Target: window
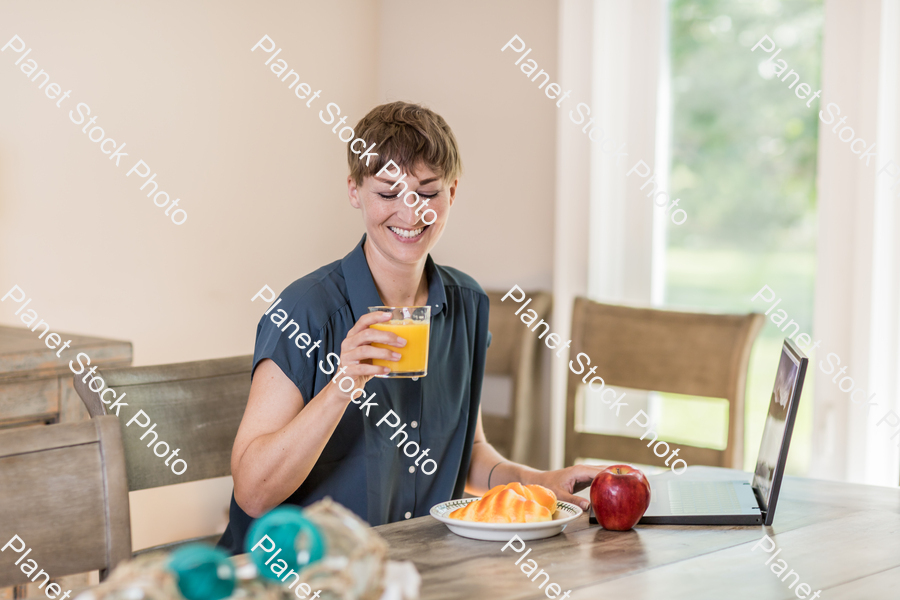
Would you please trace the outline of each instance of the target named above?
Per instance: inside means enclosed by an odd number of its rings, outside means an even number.
[[[668,308],[717,312],[765,312],[770,304],[751,299],[764,285],[773,290],[790,318],[800,324],[800,331],[811,333],[816,245],[816,164],[819,99],[813,100],[809,107],[775,76],[768,53],[750,50],[765,34],[772,38],[786,61],[816,91],[819,81],[824,9],[821,0],[777,1],[671,0],[668,13],[671,104],[669,193],[689,208],[690,218],[683,225],[666,224],[664,305]],[[782,341],[793,329],[783,333],[768,318],[751,354],[745,410],[745,469],[752,470],[759,445]],[[728,414],[710,400],[678,398],[663,394],[653,404],[662,438],[720,448]],[[809,368],[788,461],[788,474],[806,474],[810,458],[814,369]]]

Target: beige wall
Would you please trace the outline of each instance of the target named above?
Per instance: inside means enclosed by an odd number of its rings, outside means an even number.
[[[450,226],[434,253],[436,260],[458,267],[475,277],[484,287],[508,288],[514,285],[550,289],[552,278],[553,204],[555,159],[555,120],[557,108],[514,64],[517,57],[499,49],[516,34],[527,41],[537,62],[552,73],[556,71],[556,2],[419,2],[411,0],[383,0],[381,16],[382,30],[379,61],[380,101],[405,100],[422,102],[443,115],[454,130],[461,148],[465,172]]]
[[[72,95],[59,108],[21,72],[10,49],[0,54],[0,280],[3,293],[16,283],[33,299],[31,306],[57,330],[126,339],[134,343],[135,364],[152,364],[220,357],[251,352],[261,304],[249,299],[265,283],[277,290],[319,266],[344,256],[364,230],[346,199],[344,146],[318,118],[318,108],[335,101],[353,124],[377,102],[398,99],[423,102],[445,116],[458,137],[466,169],[450,225],[434,256],[469,273],[485,287],[551,287],[555,111],[499,49],[515,32],[529,41],[539,62],[556,63],[556,2],[358,2],[273,2],[264,4],[204,2],[85,3],[12,1],[0,4],[0,46],[17,33],[32,50],[29,55]],[[136,548],[219,529],[231,483],[220,481],[131,495]],[[307,109],[264,65],[267,56],[249,49],[266,33],[283,49],[280,56],[322,95]],[[139,158],[151,166],[162,189],[180,199],[190,218],[177,227],[138,189],[143,181],[124,175]],[[85,102],[109,135],[129,153],[117,169],[67,116],[78,102]],[[0,304],[0,324],[17,324],[8,303]]]

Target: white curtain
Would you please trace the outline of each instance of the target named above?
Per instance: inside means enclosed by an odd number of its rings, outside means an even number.
[[[882,485],[897,485],[900,474],[900,452],[891,436],[899,428],[877,423],[889,412],[899,413],[897,368],[900,363],[898,320],[900,313],[900,259],[897,238],[900,222],[889,188],[893,181],[877,172],[890,159],[899,162],[900,139],[896,115],[899,99],[897,85],[900,69],[897,34],[900,29],[900,8],[898,0],[864,0],[854,3],[826,1],[822,81],[822,108],[833,102],[840,106],[840,113],[869,144],[877,140],[876,156],[869,166],[820,121],[818,173],[818,240],[814,332],[821,345],[807,377],[815,377],[811,476]],[[837,387],[848,376],[877,405],[867,406],[867,401],[851,402],[850,394]],[[832,361],[841,363],[832,374],[827,358],[833,352]],[[838,368],[847,366],[846,374],[837,375]],[[862,400],[861,391],[854,396]]]
[[[657,164],[656,145],[660,55],[662,51],[663,0],[636,0],[627,3],[610,0],[561,0],[559,24],[559,69],[563,90],[572,89],[572,101],[561,106],[557,117],[557,168],[554,279],[554,323],[563,323],[568,335],[573,297],[584,294],[600,301],[647,306],[652,303],[653,253],[662,256],[662,238],[654,234],[655,211],[652,202],[640,188],[649,177],[625,176],[639,159],[659,172],[656,179],[664,190],[668,164]],[[562,466],[567,360],[554,358],[552,364],[551,465]],[[627,152],[627,157],[614,157],[615,152]],[[594,142],[587,137],[595,127]],[[595,122],[584,129],[591,117]]]

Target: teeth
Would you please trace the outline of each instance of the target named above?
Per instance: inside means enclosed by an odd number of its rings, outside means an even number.
[[[424,227],[413,230],[408,230],[402,229],[395,227],[389,226],[390,230],[404,238],[413,238],[418,236],[424,231]]]

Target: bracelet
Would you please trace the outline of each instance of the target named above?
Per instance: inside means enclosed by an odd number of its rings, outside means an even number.
[[[501,464],[504,464],[505,461],[500,461],[492,467],[491,471],[489,472],[488,485],[489,490],[491,488],[490,481],[492,474],[494,469]]]

